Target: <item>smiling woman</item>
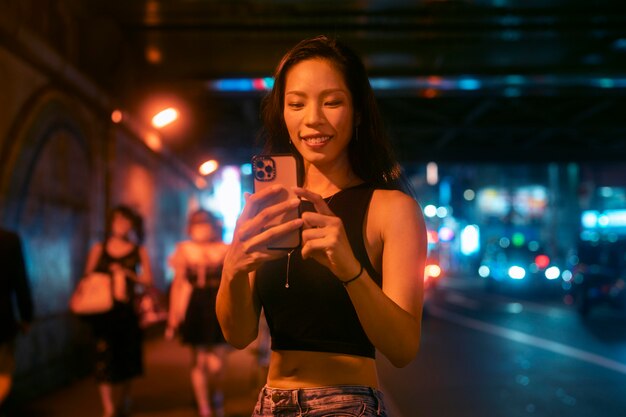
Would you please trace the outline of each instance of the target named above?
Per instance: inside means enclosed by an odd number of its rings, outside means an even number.
[[[340,415],[387,416],[379,387],[375,359],[376,349],[397,366],[405,366],[413,359],[419,349],[423,295],[423,274],[427,247],[424,223],[418,204],[402,190],[399,167],[391,154],[368,79],[361,60],[343,44],[324,36],[299,42],[283,59],[276,70],[274,87],[264,102],[263,115],[265,124],[266,152],[289,152],[300,158],[304,168],[304,188],[294,188],[300,200],[301,217],[268,229],[264,226],[297,204],[298,200],[276,203],[282,187],[270,187],[249,196],[234,233],[233,240],[226,257],[217,302],[217,312],[226,340],[241,349],[257,338],[260,310],[264,311],[272,336],[272,351],[267,382],[259,397],[253,416],[300,415],[304,408],[310,416]],[[267,249],[267,242],[301,228],[301,246],[293,251]]]
[[[311,59],[294,65],[288,73],[285,96],[284,117],[290,138],[297,138],[293,144],[299,153],[305,160],[316,161],[318,165],[326,162],[335,163],[338,153],[345,152],[353,134],[353,108],[351,96],[341,74],[336,71],[330,61],[322,59]],[[315,84],[310,82],[316,80]]]

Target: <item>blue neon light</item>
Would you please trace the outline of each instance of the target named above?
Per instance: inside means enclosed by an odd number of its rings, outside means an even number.
[[[370,83],[373,89],[379,91],[391,91],[432,89],[442,91],[475,91],[484,88],[493,88],[500,89],[506,96],[517,96],[522,94],[525,88],[540,87],[574,87],[610,89],[619,89],[626,88],[626,77],[593,77],[541,75],[530,77],[517,74],[502,76],[486,76],[482,77],[452,76],[447,77],[437,76],[402,77],[370,77]],[[274,80],[271,76],[261,78],[231,78],[214,80],[207,83],[208,90],[223,92],[243,92],[270,91],[274,85]]]
[[[601,88],[614,88],[615,84],[614,80],[607,78],[599,78],[601,79],[596,79],[592,80],[592,84],[593,84]]]
[[[481,83],[479,80],[470,78],[465,78],[467,79],[460,79],[458,82],[458,87],[462,90],[477,90],[481,88]]]

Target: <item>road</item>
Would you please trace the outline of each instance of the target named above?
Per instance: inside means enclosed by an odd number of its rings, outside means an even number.
[[[484,293],[479,278],[466,277],[448,280],[437,292],[428,309],[429,313],[423,323],[423,340],[421,350],[415,361],[405,368],[396,370],[383,358],[378,359],[382,384],[396,417],[428,417],[432,416],[459,417],[562,417],[626,417],[626,314],[600,308],[587,319],[581,319],[572,306],[565,305],[559,297],[537,301]]]

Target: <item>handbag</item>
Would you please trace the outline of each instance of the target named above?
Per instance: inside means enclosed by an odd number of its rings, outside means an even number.
[[[90,315],[104,313],[111,310],[113,306],[112,280],[109,274],[97,272],[91,272],[80,280],[70,299],[70,309],[72,313],[79,315]]]

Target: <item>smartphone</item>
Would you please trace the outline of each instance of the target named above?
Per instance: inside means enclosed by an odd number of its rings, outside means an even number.
[[[288,200],[297,197],[291,188],[300,185],[300,172],[296,158],[290,154],[266,154],[262,155],[257,155],[252,158],[252,167],[254,182],[254,193],[276,184],[284,185],[287,190],[281,197],[280,202]],[[282,236],[268,244],[268,249],[286,250],[293,249],[299,246],[301,242],[301,237],[300,230],[296,230],[286,235]],[[298,206],[296,208],[269,222],[264,228],[267,229],[297,218],[300,216],[300,211]]]

